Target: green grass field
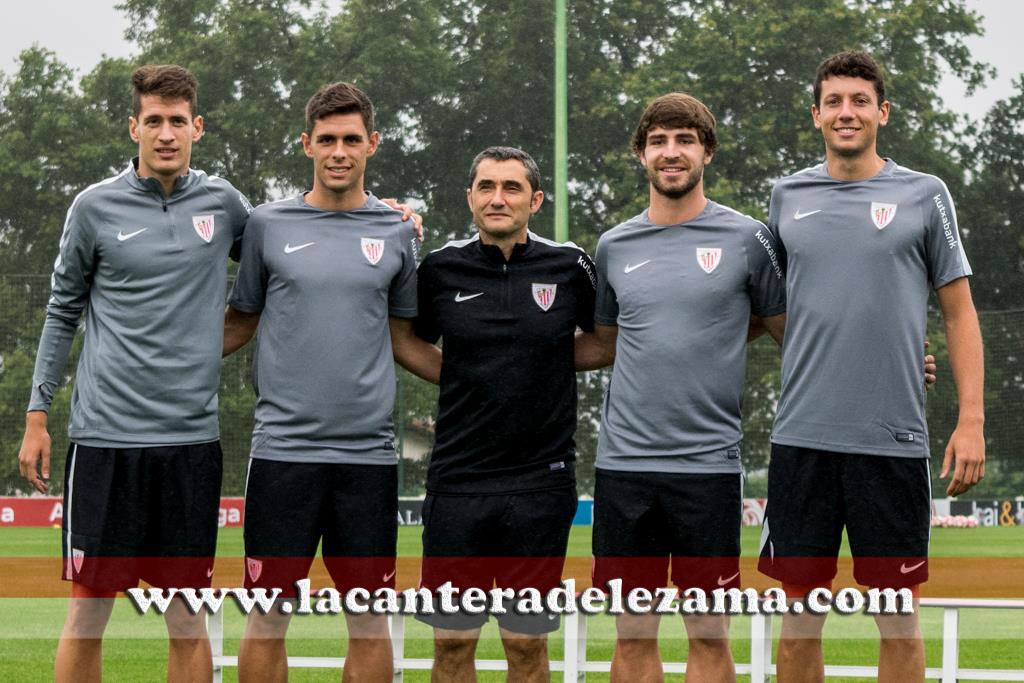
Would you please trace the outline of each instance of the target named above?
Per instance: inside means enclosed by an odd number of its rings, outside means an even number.
[[[0,600],[0,681],[51,681],[53,656],[67,603],[64,598],[7,598]],[[154,616],[139,617],[127,600],[120,599],[105,638],[105,679],[112,681],[164,681],[167,647],[161,618]],[[1024,669],[1024,610],[967,609],[961,612],[960,662],[962,667]],[[981,528],[969,530],[933,529],[931,553],[932,557],[1024,557],[1024,528]],[[826,626],[825,657],[828,664],[874,665],[878,649],[876,632],[871,617],[832,615]],[[294,618],[289,635],[289,654],[295,656],[342,656],[344,652],[344,619],[337,615]],[[59,530],[17,528],[0,530],[0,557],[59,557]],[[610,660],[614,639],[614,620],[606,615],[589,619],[588,660]],[[661,647],[665,661],[685,661],[686,646],[681,619],[668,617],[662,620]],[[937,609],[922,610],[922,625],[926,640],[928,667],[941,666],[942,611]],[[430,629],[412,619],[407,621],[406,656],[431,657]],[[736,617],[732,626],[732,648],[737,662],[750,661],[749,618]],[[245,619],[233,608],[225,611],[225,653],[236,654]],[[221,530],[218,548],[219,557],[242,556],[241,529]],[[486,627],[477,655],[483,659],[500,659],[503,655],[493,622]],[[420,555],[420,528],[400,528],[399,554],[406,557]],[[570,540],[570,556],[590,556],[590,527],[574,527]],[[338,681],[337,670],[292,670],[291,681]],[[759,528],[744,528],[742,553],[747,557],[756,556]],[[551,637],[551,659],[560,659],[563,647],[560,633]],[[481,672],[480,681],[505,680],[500,672]],[[409,671],[405,680],[428,681],[429,673]],[[607,681],[607,675],[589,674],[588,680]],[[235,680],[234,669],[225,669],[225,680]],[[780,620],[773,620],[777,635]]]
[[[930,557],[1024,557],[1024,527],[980,527],[972,529],[933,528],[930,552]],[[59,528],[0,528],[0,557],[59,557],[61,553]],[[240,557],[244,554],[241,528],[220,529],[217,550],[218,557]],[[405,557],[417,557],[421,555],[421,527],[399,527],[398,554]],[[591,553],[590,536],[591,526],[573,526],[569,541],[568,555],[590,557]],[[758,550],[760,527],[744,527],[741,539],[743,557],[756,557]],[[844,542],[842,553],[849,556],[848,548]]]

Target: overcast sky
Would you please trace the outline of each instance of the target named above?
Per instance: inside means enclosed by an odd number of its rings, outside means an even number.
[[[15,60],[20,51],[36,43],[55,51],[59,58],[83,73],[88,72],[103,55],[118,57],[130,55],[131,49],[122,37],[126,24],[124,17],[112,7],[120,0],[32,0],[31,2],[5,3],[3,22],[0,26],[0,71],[10,74],[16,70]],[[986,35],[967,42],[975,57],[996,67],[999,74],[988,86],[970,98],[965,97],[963,83],[947,77],[942,84],[942,96],[952,110],[980,118],[994,102],[1012,94],[1012,80],[1024,72],[1024,50],[1020,44],[1020,27],[1024,26],[1024,0],[967,0],[967,5],[982,16]]]

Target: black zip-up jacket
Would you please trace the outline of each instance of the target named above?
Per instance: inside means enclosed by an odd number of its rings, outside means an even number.
[[[596,281],[596,267],[584,251],[572,244],[560,244],[529,234],[527,244],[516,244],[508,262],[497,246],[483,244],[478,238],[452,242],[428,255],[419,267],[417,334],[430,343],[442,339],[443,361],[435,445],[428,471],[427,488],[431,493],[454,494],[507,493],[573,486],[577,395],[574,365],[574,335],[577,327],[592,331]]]

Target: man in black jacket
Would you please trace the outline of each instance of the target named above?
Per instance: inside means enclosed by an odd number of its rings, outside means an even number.
[[[559,585],[569,532],[576,506],[575,474],[576,382],[574,368],[574,335],[577,327],[592,331],[596,273],[591,259],[574,244],[557,244],[529,232],[528,221],[544,202],[535,161],[523,151],[507,147],[488,147],[472,163],[467,199],[479,234],[470,239],[451,242],[427,256],[419,268],[417,334],[429,342],[444,341],[435,447],[430,462],[423,512],[423,586],[434,590],[449,581],[462,592],[468,588],[536,589],[542,593]],[[559,628],[558,614],[522,614],[511,599],[497,616],[512,680],[548,680],[547,634]],[[420,617],[435,628],[435,673],[445,680],[473,680],[475,646],[488,614],[438,613]]]

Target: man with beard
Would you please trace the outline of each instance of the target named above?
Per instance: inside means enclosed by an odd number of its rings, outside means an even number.
[[[577,368],[588,369],[615,363],[605,399],[597,456],[593,540],[595,587],[621,578],[623,592],[640,587],[650,590],[663,586],[671,559],[671,579],[680,590],[693,587],[706,591],[738,587],[742,490],[740,405],[744,380],[748,327],[752,314],[761,317],[772,336],[781,342],[785,307],[784,285],[772,238],[763,224],[704,197],[703,168],[712,160],[717,144],[714,117],[703,103],[684,93],[669,93],[649,103],[633,135],[632,146],[649,177],[650,206],[639,215],[603,234],[597,247],[598,286],[594,333],[578,335]],[[659,614],[623,614],[616,619],[618,636],[611,671],[613,680],[659,680],[663,674],[657,642]],[[697,680],[728,680],[736,676],[728,641],[728,616],[683,616],[689,640],[688,675]]]

